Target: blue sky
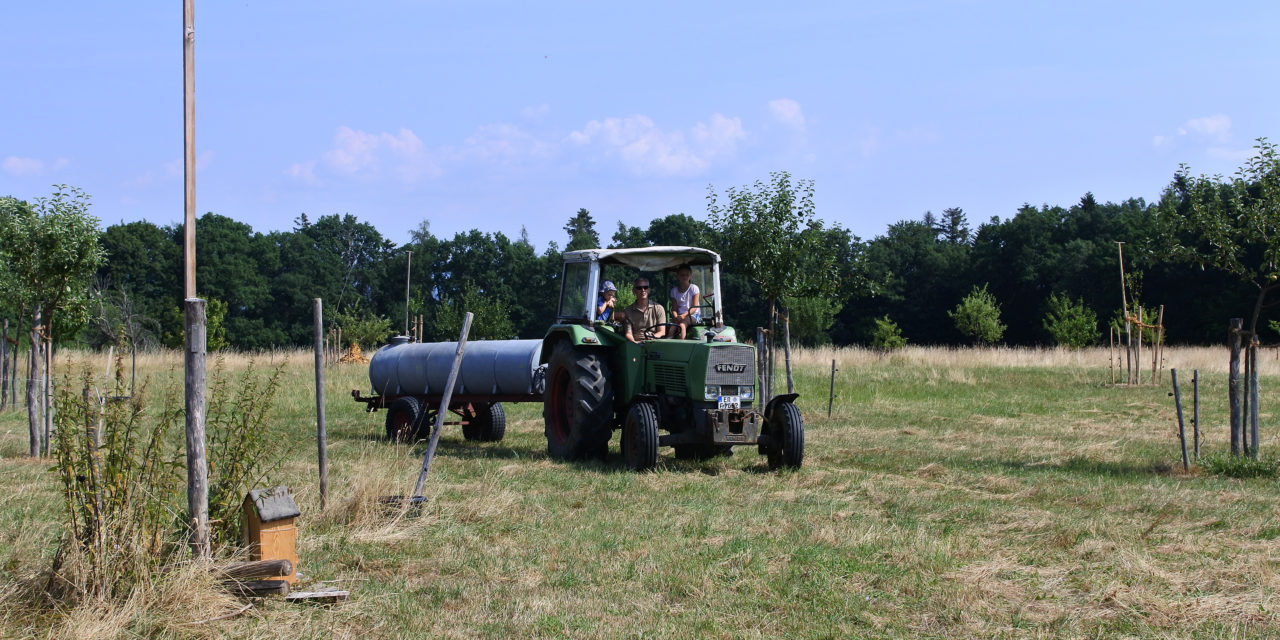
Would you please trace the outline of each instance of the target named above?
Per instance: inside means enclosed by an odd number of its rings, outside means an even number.
[[[209,2],[196,6],[198,209],[241,219],[261,231],[291,228],[297,214],[353,213],[399,243],[425,219],[438,237],[475,228],[518,236],[523,226],[540,250],[552,240],[565,244],[564,223],[580,206],[591,210],[606,243],[620,219],[637,226],[672,212],[704,218],[707,187],[745,186],[779,169],[815,181],[818,215],[869,240],[893,222],[958,205],[973,223],[1013,215],[1022,203],[1071,205],[1089,190],[1101,201],[1157,197],[1181,162],[1197,173],[1232,173],[1258,137],[1280,132],[1280,48],[1275,45],[1280,3],[1102,2],[788,3]],[[0,193],[31,199],[64,182],[87,190],[104,225],[139,219],[165,224],[182,221],[182,2],[3,3],[0,72],[8,95],[0,104]]]

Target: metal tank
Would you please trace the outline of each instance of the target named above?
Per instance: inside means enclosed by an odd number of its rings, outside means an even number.
[[[538,368],[542,340],[479,340],[467,342],[453,394],[470,397],[534,395],[542,392],[535,383],[535,373]],[[407,343],[407,338],[395,337],[390,344],[378,350],[370,360],[369,375],[373,391],[382,395],[416,395],[437,396],[443,394],[457,349],[457,342]]]

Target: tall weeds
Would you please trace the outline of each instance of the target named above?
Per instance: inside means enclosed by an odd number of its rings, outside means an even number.
[[[56,403],[55,469],[61,481],[68,522],[49,581],[50,589],[63,594],[67,590],[83,596],[111,597],[131,588],[139,579],[144,579],[158,559],[169,557],[175,547],[174,522],[181,520],[173,506],[180,503],[182,461],[168,441],[176,423],[183,418],[171,390],[156,420],[148,420],[148,384],[145,380],[131,397],[125,395],[129,385],[118,357],[110,395],[99,391],[87,366],[81,372],[79,386],[71,383],[69,372],[57,390]]]
[[[264,481],[269,469],[276,468],[280,452],[264,423],[278,390],[280,376],[287,363],[287,359],[268,372],[258,372],[253,359],[238,377],[228,373],[225,359],[219,355],[212,374],[206,425],[209,442],[209,503],[211,542],[214,548],[236,545],[240,539],[242,524],[240,510],[246,492]],[[227,388],[236,382],[234,389]]]
[[[165,389],[159,411],[154,410],[148,397],[149,379],[143,380],[132,395],[127,395],[130,383],[118,356],[109,394],[98,389],[88,365],[81,368],[76,385],[67,373],[57,393],[55,460],[67,515],[66,524],[44,591],[56,601],[68,603],[126,598],[139,587],[162,575],[162,568],[184,558],[189,531],[186,515],[184,453],[181,434],[185,420],[182,391],[175,382]],[[242,497],[274,468],[275,446],[264,425],[279,386],[283,363],[269,372],[259,372],[251,361],[241,375],[229,375],[220,357],[211,375],[207,419],[211,531],[215,554],[231,555],[239,542],[241,522],[239,513]]]

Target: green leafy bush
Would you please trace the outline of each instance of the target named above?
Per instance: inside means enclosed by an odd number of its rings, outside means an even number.
[[[985,283],[981,288],[975,287],[948,315],[955,323],[956,328],[964,335],[976,343],[993,344],[1001,339],[1006,327],[1000,320],[1000,308],[994,297],[987,289]]]
[[[891,351],[904,347],[907,341],[897,324],[886,314],[883,318],[875,319],[875,328],[872,333],[871,347],[885,351]]]
[[[1043,321],[1043,325],[1057,345],[1075,349],[1079,349],[1096,344],[1099,336],[1096,313],[1084,305],[1082,298],[1075,301],[1064,295],[1052,294],[1048,301],[1049,309]]]
[[[384,343],[392,333],[391,322],[387,317],[362,310],[358,303],[335,311],[332,315],[332,324],[340,328],[342,341],[346,345],[357,344],[366,349],[371,349]]]
[[[84,365],[77,385],[66,375],[56,392],[55,471],[61,483],[67,519],[48,583],[52,595],[75,600],[91,597],[127,598],[135,586],[150,580],[165,563],[186,552],[188,536],[185,451],[182,435],[185,412],[181,376],[164,393],[162,408],[154,415],[148,400],[148,380],[143,380],[131,396],[122,349],[115,362],[115,378],[109,393],[99,392],[89,364]],[[221,357],[212,374],[207,411],[210,533],[214,552],[233,550],[239,544],[241,500],[247,491],[265,480],[266,471],[274,467],[277,442],[263,427],[274,400],[283,363],[268,375],[255,370],[252,363],[241,376],[228,376]]]

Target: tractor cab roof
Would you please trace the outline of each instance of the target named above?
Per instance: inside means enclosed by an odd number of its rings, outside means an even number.
[[[623,265],[643,271],[659,271],[673,269],[681,264],[700,265],[713,265],[719,262],[720,257],[717,253],[707,249],[684,246],[655,246],[649,247],[614,249],[589,249],[564,252],[562,255],[565,262],[577,262],[596,261],[602,264],[616,264]]]

